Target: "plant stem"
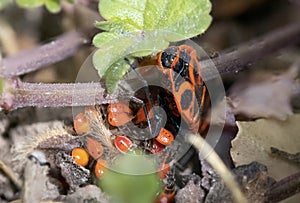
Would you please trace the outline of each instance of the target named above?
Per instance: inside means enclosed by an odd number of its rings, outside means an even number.
[[[62,60],[74,54],[84,45],[90,44],[92,36],[95,32],[94,29],[86,29],[79,31],[74,31],[64,34],[51,42],[32,49],[21,52],[20,53],[2,60],[2,66],[0,70],[0,74],[2,77],[9,78],[22,75],[26,73],[32,72],[41,68],[45,66]]]
[[[231,48],[222,52],[216,57],[212,59],[212,61],[218,70],[219,74],[223,76],[227,74],[237,73],[243,70],[252,65],[259,60],[275,52],[288,46],[293,45],[300,42],[300,23],[296,22],[280,28],[265,35],[260,37]],[[205,80],[209,80],[217,77],[214,71],[209,70],[211,64],[210,60],[205,60],[200,62],[203,69],[203,73]]]
[[[16,109],[22,107],[32,106],[41,107],[47,107],[70,106],[83,106],[99,104],[108,103],[112,103],[117,101],[117,93],[112,94],[105,97],[104,90],[100,83],[86,83],[64,84],[46,84],[24,83],[19,81],[17,86],[14,91],[14,101],[9,108],[12,109]]]

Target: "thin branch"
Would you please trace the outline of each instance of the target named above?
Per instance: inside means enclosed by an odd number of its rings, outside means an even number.
[[[282,179],[274,184],[268,191],[266,194],[266,198],[267,202],[278,202],[294,195],[299,192],[300,192],[300,172],[297,173]]]
[[[20,53],[2,60],[2,67],[0,70],[0,75],[6,78],[10,78],[16,76],[22,75],[36,70],[47,65],[60,61],[74,54],[84,45],[90,44],[92,36],[91,35],[95,33],[94,29],[85,29],[87,30],[74,31],[64,34],[56,39],[48,43],[33,49],[24,51]]]
[[[282,150],[280,150],[274,147],[271,147],[270,149],[272,154],[274,154],[282,158],[292,161],[296,163],[300,163],[300,152],[293,154],[286,152]]]
[[[105,90],[100,83],[86,83],[64,84],[47,84],[25,83],[19,81],[14,90],[13,91],[14,96],[13,101],[10,106],[5,107],[10,110],[28,106],[45,107],[72,106],[83,106],[99,104],[108,103],[113,103],[117,101],[117,92],[106,97],[104,95]]]
[[[276,30],[265,35],[224,51],[220,53],[220,55],[212,59],[212,61],[216,67],[220,75],[224,75],[233,73],[237,73],[243,70],[252,65],[259,60],[267,56],[291,45],[294,45],[300,42],[300,23],[296,22],[280,28]],[[203,73],[205,80],[209,80],[216,77],[216,71],[209,71],[211,64],[210,60],[205,60],[200,62],[203,69]]]

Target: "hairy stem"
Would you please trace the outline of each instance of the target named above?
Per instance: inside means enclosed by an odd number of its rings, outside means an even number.
[[[46,84],[24,83],[19,81],[17,86],[14,91],[14,101],[9,108],[12,109],[29,106],[46,107],[71,106],[83,106],[99,104],[108,103],[113,103],[117,101],[117,93],[105,97],[104,94],[105,91],[101,85],[101,83],[86,83],[64,84]]]

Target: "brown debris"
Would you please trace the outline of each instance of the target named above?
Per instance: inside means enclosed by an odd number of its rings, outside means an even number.
[[[81,166],[80,166],[75,163],[73,158],[69,155],[63,152],[58,152],[56,155],[56,164],[61,170],[61,175],[64,177],[70,188],[70,192],[74,191],[81,186],[87,183],[90,179],[90,171]]]
[[[235,115],[243,115],[249,118],[275,118],[281,120],[285,120],[288,116],[292,114],[291,99],[293,95],[293,88],[295,84],[295,78],[297,77],[298,67],[297,65],[293,65],[289,70],[282,74],[276,76],[269,73],[261,74],[263,73],[258,73],[245,80],[245,78],[242,78],[237,82],[233,85],[229,91],[229,96],[232,101],[232,109]]]
[[[177,202],[194,203],[202,203],[204,199],[205,193],[203,189],[201,187],[201,181],[199,181],[189,180],[185,187],[179,190],[178,191],[175,197],[175,201]]]
[[[97,186],[93,185],[87,185],[87,186],[79,188],[77,188],[75,192],[66,196],[62,198],[63,202],[68,203],[73,203],[90,202],[94,202],[109,203],[109,197],[102,192]]]
[[[47,175],[48,174],[49,166],[43,163],[40,163],[38,159],[37,158],[32,156],[30,159],[27,159],[25,167],[24,176],[23,194],[22,197],[24,203],[40,202],[42,200],[51,200],[56,198],[59,196],[59,192],[57,187],[51,183]]]

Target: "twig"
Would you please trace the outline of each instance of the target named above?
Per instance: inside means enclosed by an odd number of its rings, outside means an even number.
[[[297,193],[300,192],[300,172],[297,173],[282,179],[274,184],[268,191],[266,194],[266,201],[269,202],[278,202],[292,196]]]
[[[73,55],[81,47],[90,43],[92,36],[95,32],[94,29],[85,29],[87,30],[74,31],[64,34],[51,42],[30,50],[24,51],[20,53],[2,60],[2,67],[0,70],[0,75],[6,78],[10,78],[16,76],[22,75],[36,70],[47,65],[60,61],[68,57]]]
[[[282,150],[280,150],[274,147],[271,147],[270,149],[272,154],[274,154],[282,158],[292,161],[296,163],[300,163],[300,152],[294,154],[288,153]]]
[[[9,109],[15,109],[28,106],[45,107],[71,106],[83,106],[99,104],[108,103],[113,103],[117,101],[117,92],[106,97],[104,95],[105,90],[101,85],[101,83],[86,83],[64,84],[46,84],[24,83],[19,81],[13,93],[14,97],[13,99],[12,106],[6,107]]]
[[[196,147],[199,151],[199,152],[207,161],[218,173],[224,182],[227,186],[229,190],[231,190],[234,200],[239,203],[244,203],[248,202],[235,181],[233,176],[220,158],[210,145],[200,136],[198,135],[189,135],[188,137],[188,141]]]
[[[296,22],[280,28],[265,35],[242,44],[224,51],[220,53],[218,57],[212,59],[212,61],[218,70],[220,75],[224,75],[232,73],[237,73],[252,65],[259,60],[277,51],[286,47],[300,42],[300,23]],[[216,77],[215,72],[209,70],[211,63],[209,60],[199,61],[203,69],[203,74],[206,80],[212,79]]]

